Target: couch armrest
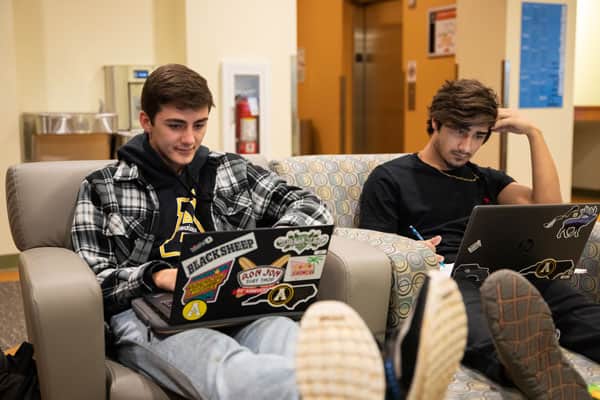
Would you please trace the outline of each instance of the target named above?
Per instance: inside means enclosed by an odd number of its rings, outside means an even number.
[[[21,253],[19,259],[19,268],[25,315],[29,337],[34,345],[42,398],[46,400],[53,399],[105,399],[106,395],[103,311],[101,291],[94,274],[79,256],[72,251],[63,248],[44,247],[27,250]]]
[[[106,370],[108,385],[110,388],[108,399],[113,400],[185,400],[184,398],[172,393],[168,395],[152,380],[116,362],[110,360],[106,360]]]
[[[346,303],[356,310],[376,337],[384,339],[391,283],[391,270],[389,260],[384,253],[364,243],[344,237],[334,235],[331,240],[326,262],[320,284],[319,299],[335,299]]]
[[[587,270],[587,272],[583,274],[575,274],[571,279],[571,285],[577,288],[581,291],[593,301],[599,303],[600,301],[600,223],[596,222],[589,239],[585,246],[577,266],[577,268],[583,268]]]
[[[387,329],[398,327],[408,315],[413,303],[414,298],[422,284],[427,270],[440,268],[436,256],[430,249],[421,242],[394,234],[355,228],[336,228],[334,234],[365,243],[382,251],[388,258],[388,263],[391,263],[391,287],[387,324]]]

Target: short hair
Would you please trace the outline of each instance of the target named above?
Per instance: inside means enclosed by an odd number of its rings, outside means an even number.
[[[149,75],[143,87],[141,97],[141,108],[149,117],[153,125],[155,117],[163,105],[171,104],[180,109],[192,109],[197,110],[206,107],[210,108],[214,106],[212,93],[208,87],[206,79],[191,69],[181,64],[167,64],[157,68]]]
[[[466,129],[473,125],[486,125],[493,126],[497,118],[498,112],[498,98],[493,89],[487,87],[477,80],[467,79],[459,79],[461,80],[446,81],[434,96],[429,111],[429,118],[427,121],[427,131],[430,136],[434,131],[432,121],[436,121],[439,126],[445,125],[461,129]],[[484,143],[488,140],[491,133],[489,131],[486,137]]]

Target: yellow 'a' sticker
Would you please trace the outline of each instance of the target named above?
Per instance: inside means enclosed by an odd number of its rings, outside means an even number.
[[[191,321],[197,320],[204,316],[207,310],[207,306],[205,302],[201,300],[193,300],[184,306],[182,314],[185,319]]]

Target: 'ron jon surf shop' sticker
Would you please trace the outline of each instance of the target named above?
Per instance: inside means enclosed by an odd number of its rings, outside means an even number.
[[[255,294],[264,292],[280,282],[283,276],[283,268],[291,256],[285,255],[266,265],[257,265],[250,259],[245,257],[241,257],[237,260],[241,268],[237,275],[237,280],[240,287],[233,292],[236,297],[241,297],[248,294]]]

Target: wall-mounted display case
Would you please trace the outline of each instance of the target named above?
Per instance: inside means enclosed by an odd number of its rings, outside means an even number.
[[[262,154],[269,155],[270,87],[270,70],[268,64],[251,62],[235,62],[223,61],[221,71],[222,78],[221,97],[221,113],[224,151],[242,154]]]

